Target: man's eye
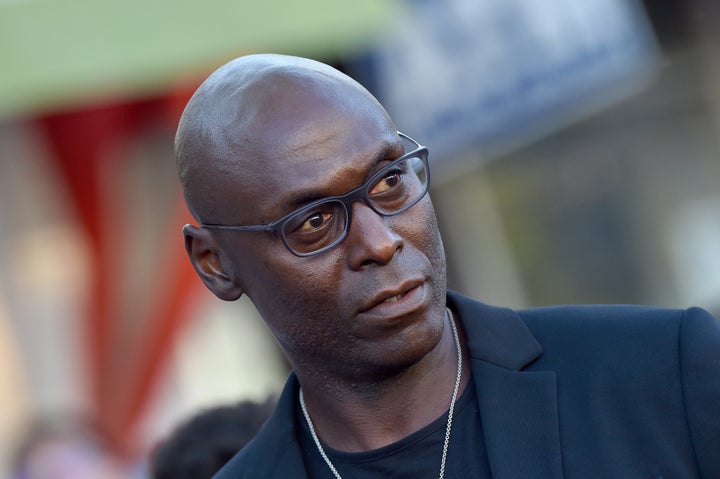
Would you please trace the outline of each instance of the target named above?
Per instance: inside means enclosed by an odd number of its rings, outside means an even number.
[[[389,172],[380,180],[376,183],[370,192],[371,195],[380,194],[385,192],[391,190],[399,185],[402,181],[402,172],[398,170],[393,171]]]
[[[333,215],[329,212],[323,212],[317,211],[306,217],[306,218],[299,226],[296,231],[302,233],[311,232],[319,229],[325,226],[331,219]]]

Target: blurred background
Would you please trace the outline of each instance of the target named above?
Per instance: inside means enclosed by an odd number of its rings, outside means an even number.
[[[68,445],[63,461],[92,472],[37,477],[146,477],[147,455],[177,424],[203,408],[250,398],[259,400],[279,392],[289,369],[249,302],[223,303],[204,289],[184,254],[179,228],[189,220],[177,185],[172,146],[177,119],[192,92],[211,71],[236,56],[261,51],[308,56],[334,65],[362,82],[384,103],[399,128],[431,148],[432,192],[448,253],[450,287],[489,303],[518,307],[563,303],[636,303],[680,307],[698,304],[720,314],[720,6],[710,0],[544,0],[433,0],[338,2],[330,0],[253,2],[222,0],[93,2],[89,0],[0,0],[0,477],[12,478],[17,463],[48,452],[32,448],[49,436]]]

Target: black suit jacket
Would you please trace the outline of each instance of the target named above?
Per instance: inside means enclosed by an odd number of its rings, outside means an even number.
[[[491,307],[450,291],[448,303],[465,329],[490,467],[495,479],[596,478],[720,478],[720,323],[703,309],[674,310],[636,306],[560,306],[519,310]],[[261,478],[289,479],[307,477],[298,441],[296,419],[298,382],[291,374],[275,411],[257,437],[217,474],[215,479]],[[448,461],[453,461],[451,441]]]

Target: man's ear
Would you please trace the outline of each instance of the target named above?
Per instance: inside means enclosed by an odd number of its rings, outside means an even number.
[[[194,268],[208,289],[222,300],[231,301],[237,300],[243,293],[242,289],[231,274],[225,270],[219,247],[209,231],[187,224],[182,229],[186,251]]]

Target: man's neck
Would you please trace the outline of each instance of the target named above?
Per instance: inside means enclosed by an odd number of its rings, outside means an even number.
[[[335,449],[350,452],[360,452],[379,448],[397,441],[429,424],[447,412],[457,375],[457,358],[456,347],[451,328],[446,324],[441,340],[435,348],[419,362],[399,373],[385,379],[371,382],[346,384],[338,383],[331,388],[298,374],[309,413],[319,436],[326,444]],[[470,376],[467,348],[463,346],[463,373],[460,384],[460,393],[464,390]],[[465,343],[461,332],[461,344]]]

